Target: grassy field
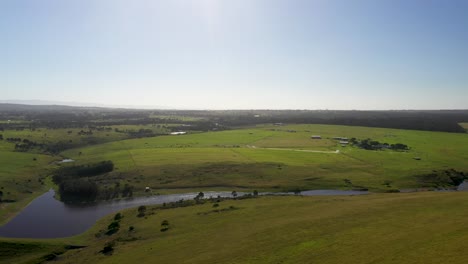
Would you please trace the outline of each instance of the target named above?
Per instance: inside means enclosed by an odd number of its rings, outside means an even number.
[[[5,130],[0,132],[4,139],[0,141],[0,190],[3,194],[1,198],[16,201],[12,203],[0,203],[0,225],[29,203],[32,199],[45,191],[50,187],[44,179],[55,166],[54,162],[63,159],[62,155],[57,155],[45,154],[40,148],[34,148],[27,152],[21,152],[15,151],[15,142],[8,142],[6,138],[19,138],[28,140],[43,144],[54,144],[60,142],[65,142],[73,145],[80,146],[121,140],[129,137],[125,132],[116,132],[115,129],[122,131],[137,131],[140,129],[149,129],[156,133],[168,133],[167,129],[160,126],[115,125],[117,126],[109,126],[110,130],[105,131],[101,131],[94,129],[92,135],[80,135],[79,131],[90,131],[87,129],[80,128],[58,129],[51,129],[39,128],[32,130],[28,129],[20,130]]]
[[[23,208],[25,206],[36,196],[42,193],[47,189],[46,185],[39,181],[40,175],[48,165],[54,158],[50,156],[41,154],[16,152],[13,151],[13,144],[8,143],[4,140],[0,142],[0,191],[3,193],[2,198],[17,201],[12,203],[0,203],[0,224]]]
[[[463,134],[357,127],[322,125],[292,125],[288,126],[259,126],[255,128],[184,135],[125,140],[65,151],[63,155],[76,159],[78,163],[86,163],[104,160],[111,160],[117,165],[114,173],[141,191],[147,186],[160,190],[191,188],[216,188],[220,187],[270,190],[313,189],[334,188],[341,189],[368,188],[374,191],[383,191],[402,188],[433,187],[420,182],[416,175],[431,173],[434,170],[455,169],[461,171],[468,171],[468,135]],[[342,147],[331,137],[368,138],[388,143],[403,143],[411,148],[409,152],[383,151],[369,151],[350,146]],[[339,150],[339,153],[316,153],[297,150],[309,150],[331,152]],[[323,139],[319,140],[310,139],[310,135],[321,135]]]
[[[34,264],[41,263],[49,259],[53,255],[62,253],[66,251],[66,245],[59,243],[42,242],[16,241],[0,241],[0,263],[13,263]]]
[[[465,263],[468,255],[464,249],[468,234],[466,223],[468,215],[468,193],[430,192],[400,194],[374,194],[362,196],[320,197],[265,197],[243,200],[219,201],[219,207],[213,207],[214,202],[182,208],[164,210],[148,207],[146,217],[137,217],[137,209],[130,209],[122,212],[123,218],[120,222],[120,231],[110,236],[100,235],[112,221],[113,215],[100,220],[93,228],[78,237],[56,240],[45,240],[43,246],[62,244],[81,244],[88,247],[69,251],[57,258],[57,263]],[[99,253],[108,243],[112,243],[114,250],[111,256]],[[169,230],[160,232],[162,220],[168,220]],[[134,231],[129,231],[130,226],[134,227]]]
[[[262,197],[253,199],[221,201],[218,208],[211,202],[202,205],[166,210],[149,207],[146,217],[139,218],[135,209],[125,210],[120,225],[120,231],[111,236],[102,235],[114,216],[103,218],[89,231],[77,237],[47,240],[0,239],[0,263],[38,263],[56,254],[58,263],[257,263],[464,263],[467,257],[463,247],[468,235],[465,223],[468,216],[468,193],[421,192],[417,193],[385,194],[347,197]],[[71,140],[87,146],[67,150],[55,156],[41,154],[37,151],[27,152],[14,152],[14,143],[0,140],[0,187],[4,199],[15,199],[15,203],[1,203],[0,218],[3,222],[17,212],[36,196],[51,186],[50,180],[43,180],[58,165],[54,162],[65,157],[77,160],[74,164],[85,164],[108,160],[114,161],[115,170],[109,174],[97,177],[102,180],[113,179],[136,186],[135,195],[143,195],[146,185],[160,193],[218,190],[239,190],[279,191],[299,189],[347,189],[366,188],[378,192],[404,188],[435,187],[416,176],[437,171],[452,169],[468,172],[468,134],[324,125],[294,125],[282,126],[260,125],[252,128],[182,135],[121,140],[123,133],[113,131],[92,133],[99,144],[94,144],[77,130],[69,129],[25,131],[3,131],[4,138],[19,137],[37,141],[50,142]],[[351,146],[342,147],[333,137],[366,138],[388,143],[403,143],[410,147],[409,151],[370,151]],[[114,244],[114,252],[110,257],[99,252],[110,242]],[[162,220],[169,220],[169,231],[160,232]],[[138,130],[144,126],[118,126],[120,130]],[[67,250],[65,245],[85,245],[82,249]],[[310,135],[322,135],[322,140],[312,140]]]
[[[182,135],[122,140],[126,133],[115,132],[116,128],[122,131],[128,130],[153,129],[157,132],[162,132],[163,127],[122,125],[107,131],[94,131],[92,135],[78,135],[79,129],[43,129],[16,131],[7,130],[2,132],[5,138],[18,137],[40,142],[56,142],[66,140],[82,145],[99,142],[108,142],[67,150],[55,156],[41,154],[37,151],[23,152],[14,152],[14,144],[0,139],[0,189],[3,193],[3,199],[12,199],[18,202],[0,204],[0,224],[5,221],[34,198],[49,187],[43,180],[55,166],[53,162],[65,157],[73,158],[80,164],[92,163],[104,160],[112,160],[117,168],[109,175],[101,177],[102,182],[112,179],[135,186],[134,195],[143,195],[146,185],[160,193],[166,193],[208,190],[239,190],[280,191],[300,189],[347,189],[368,188],[373,191],[387,191],[404,188],[435,187],[433,183],[421,182],[417,175],[453,168],[460,171],[468,171],[468,135],[464,134],[325,125],[293,125],[283,126],[261,125],[252,128]],[[370,138],[381,142],[406,144],[411,148],[409,152],[381,151],[369,151],[350,146],[342,147],[331,137],[344,137],[361,139]],[[310,135],[322,135],[322,140],[312,140]],[[302,151],[323,151],[328,153],[306,152]],[[418,156],[422,160],[413,160]]]
[[[80,146],[96,144],[121,140],[130,137],[124,132],[129,131],[137,131],[141,129],[147,129],[152,131],[155,133],[168,133],[168,130],[159,125],[160,126],[146,125],[116,125],[112,126],[105,126],[108,130],[100,129],[102,130],[85,128],[73,128],[53,129],[39,128],[32,130],[28,129],[20,130],[6,130],[0,132],[5,139],[10,138],[18,138],[25,139],[39,143],[46,144],[52,144],[60,142],[68,143],[73,146]],[[85,132],[92,131],[92,134],[80,134],[81,131]]]

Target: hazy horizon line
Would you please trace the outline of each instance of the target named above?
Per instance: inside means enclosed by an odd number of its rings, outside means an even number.
[[[444,108],[422,109],[411,108],[401,109],[335,109],[327,108],[323,109],[317,108],[258,108],[207,108],[185,107],[177,107],[150,105],[125,105],[82,102],[38,100],[33,99],[27,100],[21,100],[11,99],[9,100],[0,100],[0,104],[26,105],[33,106],[56,106],[79,107],[85,108],[87,107],[102,108],[117,109],[140,110],[168,110],[185,111],[189,110],[200,111],[269,111],[459,111],[468,110],[468,108]]]

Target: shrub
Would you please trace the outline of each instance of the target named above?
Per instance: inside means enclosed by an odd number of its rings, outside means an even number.
[[[110,242],[106,244],[104,248],[99,252],[106,255],[111,255],[114,250],[114,243],[112,242]]]
[[[138,215],[136,216],[141,217],[145,216],[146,208],[146,206],[142,206],[144,205],[138,207]]]
[[[161,230],[159,231],[163,232],[167,231],[169,228],[169,224],[168,220],[163,220],[161,224]]]
[[[121,213],[117,213],[114,217],[114,220],[117,221],[118,221],[123,218],[122,214]]]
[[[118,221],[113,221],[112,223],[108,225],[108,231],[107,229],[106,235],[111,235],[119,231],[120,227],[120,225]]]

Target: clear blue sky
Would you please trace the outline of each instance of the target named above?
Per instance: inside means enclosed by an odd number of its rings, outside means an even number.
[[[26,99],[83,102],[118,105],[149,105],[182,108],[227,109],[434,109],[468,109],[468,0],[211,0],[28,0],[1,0],[0,5],[0,99]]]

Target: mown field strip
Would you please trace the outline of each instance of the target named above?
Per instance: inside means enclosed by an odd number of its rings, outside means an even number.
[[[329,151],[311,150],[305,150],[297,149],[279,148],[261,148],[254,146],[250,146],[250,148],[257,149],[277,150],[286,151],[292,151],[303,152],[318,153],[335,154],[339,154],[340,152],[339,150],[333,151]]]

